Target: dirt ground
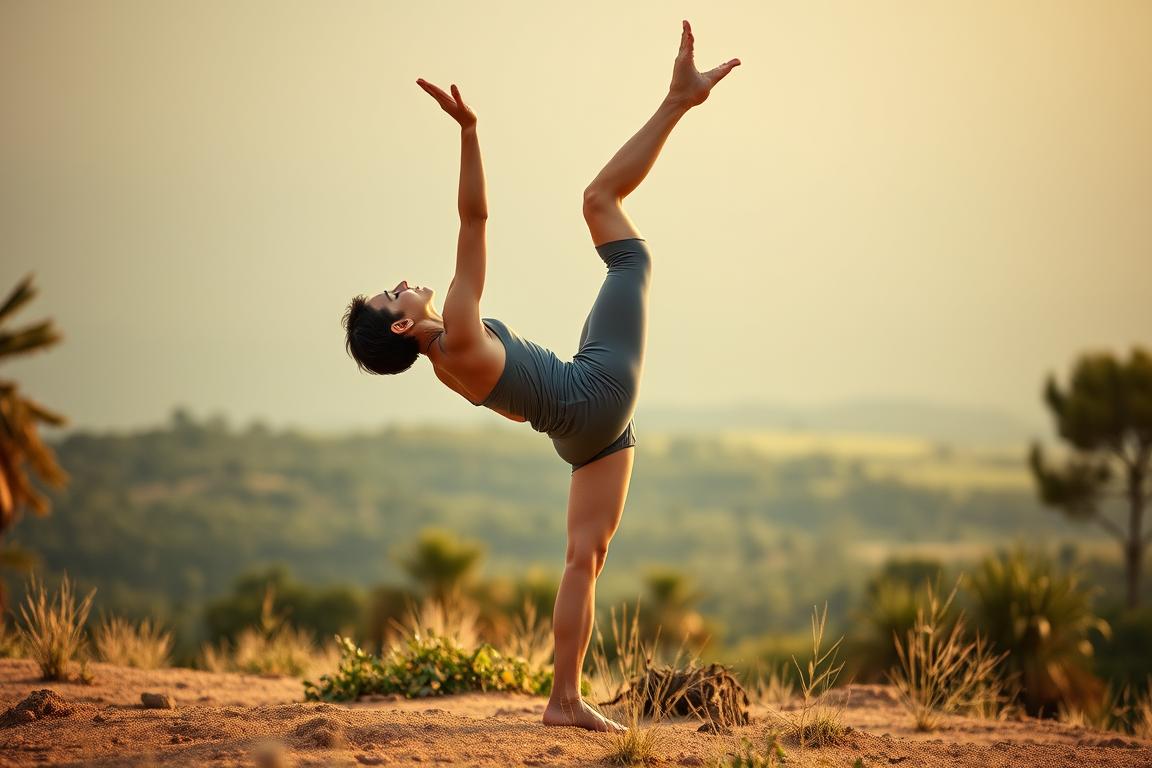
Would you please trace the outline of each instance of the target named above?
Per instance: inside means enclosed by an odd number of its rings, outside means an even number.
[[[300,679],[211,673],[185,669],[142,671],[95,663],[93,685],[44,683],[30,660],[0,660],[0,716],[41,689],[50,689],[60,698],[35,718],[16,710],[0,721],[0,768],[23,766],[255,766],[265,768],[308,766],[426,766],[430,764],[477,766],[604,766],[613,737],[572,728],[546,727],[540,721],[545,699],[511,694],[477,694],[417,700],[383,697],[348,705],[303,703]],[[842,713],[850,731],[837,746],[814,749],[785,743],[787,766],[875,766],[970,766],[974,768],[1046,768],[1094,766],[1152,767],[1152,742],[1040,720],[987,721],[954,717],[933,733],[917,733],[889,687],[855,686]],[[697,732],[700,720],[681,719],[656,725],[653,766],[713,766],[727,752],[738,749],[741,737],[760,740],[772,718],[767,708],[754,707],[752,723],[723,736]],[[142,693],[167,695],[174,708],[152,710],[141,705]]]

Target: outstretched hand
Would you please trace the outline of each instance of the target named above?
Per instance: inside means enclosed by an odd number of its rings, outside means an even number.
[[[461,128],[466,128],[476,125],[477,117],[470,107],[463,102],[459,90],[455,84],[450,85],[451,95],[429,82],[419,78],[416,82],[422,88],[434,98],[435,98],[442,108],[460,124]]]
[[[697,70],[694,61],[694,38],[689,22],[684,19],[680,48],[674,64],[674,70],[669,92],[669,97],[686,103],[690,106],[695,106],[704,102],[708,97],[712,88],[733,69],[741,64],[739,59],[735,58],[725,62],[712,69],[702,73]]]

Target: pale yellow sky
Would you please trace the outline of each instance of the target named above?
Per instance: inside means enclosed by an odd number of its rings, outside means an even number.
[[[4,2],[0,14],[0,290],[34,269],[43,294],[20,319],[53,315],[68,337],[55,351],[3,370],[82,426],[139,425],[163,420],[174,405],[312,427],[370,426],[392,419],[494,419],[440,386],[426,363],[393,380],[359,375],[344,352],[339,316],[354,292],[375,293],[402,278],[446,291],[454,261],[459,143],[456,126],[414,82],[457,83],[477,113],[489,193],[489,276],[483,311],[568,358],[603,273],[580,215],[580,191],[651,113],[666,90],[682,17],[692,20],[702,67],[739,56],[744,63],[674,132],[651,175],[625,204],[656,257],[643,404],[821,403],[876,395],[999,407],[1040,423],[1040,382],[1084,350],[1152,343],[1152,2],[1112,0],[981,2],[610,2],[554,3]]]

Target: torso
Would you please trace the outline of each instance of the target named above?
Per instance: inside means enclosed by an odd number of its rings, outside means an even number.
[[[494,389],[503,374],[506,358],[506,351],[502,341],[484,324],[484,343],[470,350],[466,355],[451,355],[444,351],[438,339],[432,342],[427,354],[440,381],[474,405],[482,403]],[[492,408],[491,410],[515,422],[527,421],[523,416]]]

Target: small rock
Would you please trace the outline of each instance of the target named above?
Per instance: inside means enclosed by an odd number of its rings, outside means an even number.
[[[374,755],[360,754],[356,756],[357,762],[364,765],[380,765],[384,764],[385,760],[383,757]]]
[[[698,766],[703,765],[703,759],[693,755],[689,755],[679,759],[678,762],[680,765],[691,766]]]
[[[146,693],[141,693],[141,700],[143,708],[152,709],[174,709],[174,704],[171,697],[166,694]]]
[[[92,722],[101,723],[106,722],[106,718],[101,714],[97,714],[92,718]]]
[[[557,744],[550,747],[546,750],[546,753],[553,756],[563,755],[565,752],[564,748],[561,745]]]

